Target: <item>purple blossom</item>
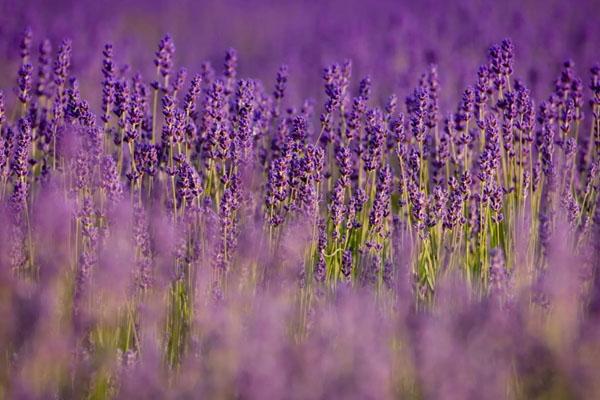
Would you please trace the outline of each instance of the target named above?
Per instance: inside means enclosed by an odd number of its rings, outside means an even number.
[[[135,163],[139,171],[148,175],[153,176],[156,174],[158,166],[158,152],[156,146],[152,145],[148,143],[137,143],[135,146],[134,159],[135,157]]]
[[[363,160],[365,164],[365,171],[372,171],[376,169],[380,163],[385,142],[387,133],[383,119],[383,115],[380,110],[376,109],[368,112],[366,116],[366,142],[365,144],[366,150],[363,154]]]
[[[346,280],[350,280],[351,279],[352,269],[352,264],[353,260],[352,253],[350,250],[346,250],[343,252],[342,259],[342,266],[341,270],[343,275]]]
[[[336,154],[336,160],[339,170],[341,176],[340,178],[346,185],[349,183],[349,179],[353,172],[353,164],[352,155],[348,147],[342,145],[337,148]]]
[[[110,202],[115,203],[121,200],[123,193],[123,188],[118,174],[117,167],[115,160],[110,156],[106,156],[102,158],[102,178],[101,187],[105,192],[109,201]]]
[[[18,79],[18,97],[21,103],[27,104],[30,99],[31,95],[32,87],[32,82],[33,66],[30,64],[24,64],[19,68]]]
[[[178,162],[177,173],[177,193],[178,197],[182,202],[184,199],[188,206],[192,206],[202,193],[203,190],[200,176],[194,167],[187,162],[183,157],[179,157],[177,161]]]
[[[277,73],[275,88],[273,94],[275,101],[275,107],[273,112],[275,116],[279,115],[282,102],[285,96],[286,89],[288,84],[289,69],[287,65],[283,64],[279,69]]]
[[[410,117],[410,124],[411,130],[417,142],[421,143],[425,138],[426,129],[427,107],[428,91],[424,88],[421,87],[416,89],[412,97],[406,102],[410,105],[409,109]]]
[[[7,69],[17,78],[16,96],[0,97],[0,221],[0,311],[0,347],[10,350],[10,366],[0,379],[0,392],[11,398],[101,397],[196,398],[485,398],[520,397],[597,398],[596,359],[580,355],[595,352],[600,326],[599,240],[600,230],[600,68],[592,67],[590,89],[584,88],[573,61],[565,62],[556,82],[552,55],[572,52],[577,63],[588,64],[599,29],[588,21],[593,6],[518,7],[515,19],[502,19],[495,8],[462,7],[458,14],[444,3],[428,6],[378,3],[376,8],[303,2],[301,15],[288,5],[261,7],[250,4],[199,8],[191,2],[182,10],[118,3],[118,19],[110,5],[10,5],[0,36]],[[183,40],[178,49],[191,71],[174,63],[175,47],[169,34],[161,41],[152,66],[143,52],[148,37],[123,37],[123,29],[148,20],[158,27],[174,24]],[[49,41],[41,41],[36,60],[32,55],[31,31],[21,34],[23,21],[54,38],[63,33],[75,38],[72,68],[70,41],[66,39],[54,55]],[[493,46],[473,83],[467,78],[483,54],[470,54],[488,38],[504,34],[508,26],[515,38]],[[217,57],[225,40],[242,47],[243,59],[230,49],[218,74],[198,56]],[[127,64],[118,65],[111,44],[97,52],[107,31]],[[321,76],[311,73],[324,61],[350,55],[354,61],[330,64]],[[60,28],[51,22],[58,11],[70,23]],[[262,83],[284,61],[272,86]],[[353,82],[351,70],[372,75]],[[260,36],[247,27],[264,21]],[[553,82],[546,102],[537,101]],[[294,70],[294,85],[289,85],[288,69]],[[408,92],[405,107],[397,101]]]
[[[2,127],[6,122],[6,112],[4,100],[4,92],[2,91],[0,91],[0,133]]]
[[[387,102],[386,100],[385,110],[387,117],[387,119],[390,119],[396,112],[397,107],[398,103],[398,99],[397,95],[393,94],[389,96]]]
[[[238,58],[236,50],[231,48],[226,51],[224,66],[224,78],[225,92],[226,96],[232,93],[234,87],[237,74],[237,70]]]
[[[185,83],[185,81],[187,77],[187,69],[183,68],[180,68],[175,76],[175,78],[172,83],[171,92],[174,97],[177,97],[177,95],[182,89]]]
[[[19,45],[22,62],[24,64],[28,63],[30,55],[32,42],[33,38],[33,33],[31,27],[27,27],[24,31],[21,38]]]
[[[29,173],[29,164],[30,148],[32,140],[32,134],[31,125],[28,119],[22,118],[19,121],[18,133],[13,156],[11,163],[11,168],[12,172],[19,180],[24,181]]]
[[[131,141],[135,141],[139,138],[140,132],[145,115],[146,95],[146,89],[139,74],[135,74],[132,80],[130,98],[126,103],[127,109],[127,127],[125,133],[125,141],[129,142]]]
[[[385,221],[390,213],[390,202],[392,178],[390,166],[386,165],[378,171],[377,182],[375,198],[369,216],[369,222],[372,229],[377,232],[383,232]]]
[[[437,224],[445,219],[446,209],[445,205],[446,205],[447,194],[441,186],[435,185],[433,189],[431,194],[427,202],[426,226],[429,228],[434,228]]]
[[[185,97],[184,102],[184,110],[187,116],[193,118],[196,108],[197,104],[196,103],[201,91],[201,86],[203,81],[201,75],[197,73],[193,78],[188,92]]]
[[[157,71],[164,80],[165,82],[165,87],[162,87],[160,83],[156,82],[153,85],[156,90],[161,87],[166,90],[166,85],[172,72],[173,64],[173,59],[175,51],[175,45],[171,36],[168,33],[159,43],[157,53],[156,51],[155,56],[154,63],[157,69]]]
[[[232,179],[226,188],[222,198],[219,210],[220,238],[220,242],[217,255],[215,260],[217,269],[225,273],[229,269],[231,260],[237,243],[237,220],[238,218],[237,213],[240,203],[240,198],[239,185],[236,179]]]
[[[490,70],[486,65],[482,65],[479,69],[478,74],[478,80],[475,89],[475,110],[476,120],[480,129],[483,129],[484,121],[482,118],[484,116],[487,102],[488,98],[491,93],[491,86],[492,84],[490,76]]]
[[[61,44],[58,51],[56,60],[54,64],[54,82],[57,87],[62,88],[66,84],[68,77],[69,73],[69,69],[71,65],[71,41],[67,39],[64,39]],[[59,93],[60,96],[60,90]]]
[[[486,140],[484,149],[480,156],[478,165],[479,169],[478,177],[481,182],[488,184],[495,178],[495,174],[498,168],[500,160],[499,135],[496,117],[490,114],[486,120],[485,136]]]
[[[449,187],[451,188],[448,195],[446,212],[444,214],[443,224],[444,228],[451,230],[457,226],[465,223],[465,219],[463,213],[463,199],[464,197],[461,192],[456,179],[452,176],[449,181]]]
[[[103,53],[103,57],[102,72],[103,76],[102,87],[102,95],[103,93],[102,102],[103,110],[102,119],[105,123],[109,123],[110,114],[110,110],[115,100],[115,66],[113,60],[113,46],[110,44],[106,44]]]
[[[253,135],[252,118],[255,99],[255,85],[253,81],[245,80],[240,80],[236,91],[237,105],[236,103],[237,123],[237,129],[235,141],[236,157],[243,160],[248,160],[251,152]]]
[[[335,227],[340,226],[342,222],[343,216],[346,210],[345,203],[345,186],[342,180],[340,179],[336,181],[336,182],[332,191],[329,208],[330,213],[332,221]]]
[[[222,80],[216,80],[207,94],[205,105],[202,125],[202,129],[206,131],[207,138],[206,143],[208,154],[211,158],[216,158],[223,157],[229,147],[229,136],[225,130],[225,106],[226,108],[224,85]]]

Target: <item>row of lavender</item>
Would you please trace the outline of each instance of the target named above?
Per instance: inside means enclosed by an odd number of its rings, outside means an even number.
[[[439,110],[440,86],[437,67],[432,64],[403,103],[392,93],[383,105],[373,100],[370,77],[363,77],[354,91],[350,61],[324,68],[325,105],[292,105],[287,94],[288,68],[282,65],[271,90],[257,80],[237,78],[237,52],[229,50],[220,73],[207,62],[195,76],[174,67],[175,45],[169,35],[160,42],[154,61],[157,73],[149,80],[118,62],[111,44],[103,49],[101,109],[93,111],[70,72],[72,43],[65,39],[55,51],[47,39],[35,47],[31,30],[25,31],[20,44],[21,59],[14,100],[8,91],[0,99],[0,192],[3,207],[0,248],[0,314],[7,323],[0,330],[3,356],[0,372],[0,393],[26,397],[146,397],[150,396],[380,398],[398,396],[458,398],[479,397],[590,396],[600,391],[596,383],[600,303],[599,258],[600,68],[594,66],[586,83],[578,77],[572,62],[565,62],[549,99],[536,104],[525,84],[513,76],[513,43],[507,39],[494,46],[455,110]]]
[[[316,89],[320,83],[320,67],[348,58],[352,60],[354,76],[373,75],[374,98],[381,102],[391,87],[405,96],[428,64],[434,62],[439,65],[444,90],[440,92],[440,101],[445,109],[458,101],[461,90],[472,81],[484,50],[508,32],[517,45],[519,53],[528,56],[519,58],[518,75],[526,79],[528,87],[537,98],[546,97],[558,68],[558,62],[568,56],[581,67],[589,67],[596,61],[600,27],[589,19],[600,12],[597,0],[577,0],[573,5],[557,0],[546,0],[541,8],[535,1],[525,4],[517,0],[506,0],[500,9],[491,1],[456,0],[450,3],[433,0],[418,2],[379,0],[376,8],[359,0],[302,1],[178,0],[129,0],[125,2],[106,2],[59,0],[49,3],[43,0],[14,1],[6,0],[0,6],[0,54],[7,58],[0,67],[0,87],[10,87],[19,62],[18,42],[24,25],[34,26],[39,36],[47,36],[57,45],[63,37],[70,37],[77,51],[73,53],[71,71],[81,79],[83,93],[93,92],[100,77],[101,47],[109,41],[119,49],[117,57],[148,77],[154,72],[147,56],[154,50],[162,32],[171,32],[177,43],[179,63],[197,71],[203,60],[211,60],[214,65],[221,64],[223,49],[235,47],[243,56],[240,72],[266,82],[271,80],[282,62],[288,64],[293,74],[286,97],[295,103],[318,93]],[[86,96],[96,110],[100,96]]]

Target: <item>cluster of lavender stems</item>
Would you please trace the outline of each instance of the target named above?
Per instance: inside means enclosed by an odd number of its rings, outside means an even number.
[[[193,397],[194,390],[221,398],[261,398],[259,393],[280,393],[260,390],[261,373],[246,370],[245,358],[259,351],[286,352],[296,362],[320,363],[318,359],[303,360],[297,353],[316,345],[335,319],[344,329],[365,329],[366,339],[340,332],[340,347],[349,339],[379,341],[351,349],[361,353],[373,345],[377,354],[361,355],[387,371],[384,388],[354,383],[359,398],[442,398],[449,393],[483,393],[487,385],[452,388],[439,386],[437,370],[455,350],[442,347],[436,355],[421,346],[443,346],[457,328],[451,299],[464,303],[465,325],[508,333],[510,324],[520,324],[507,341],[526,340],[524,344],[485,341],[479,345],[510,349],[498,362],[508,375],[489,387],[519,399],[538,394],[586,396],[600,393],[590,373],[597,361],[569,353],[572,370],[562,371],[548,359],[561,359],[577,340],[547,330],[558,329],[561,321],[598,334],[600,258],[600,67],[581,76],[572,61],[564,62],[547,98],[536,100],[519,77],[515,46],[508,38],[492,46],[455,107],[442,108],[443,72],[431,64],[402,102],[401,93],[374,94],[370,77],[354,77],[350,60],[328,66],[323,71],[322,107],[309,99],[294,105],[287,91],[295,72],[283,64],[272,83],[238,77],[238,53],[227,49],[222,68],[205,63],[197,74],[177,67],[174,39],[167,34],[160,42],[154,57],[155,75],[146,77],[121,63],[119,49],[107,44],[102,50],[100,98],[85,100],[71,68],[72,44],[67,38],[59,44],[38,40],[28,28],[19,43],[20,61],[14,89],[0,92],[0,198],[2,209],[0,294],[3,310],[16,324],[1,331],[0,396],[31,398],[122,397],[132,393],[163,396],[170,390]],[[322,370],[342,387],[347,362],[336,352],[328,361],[339,363],[339,370]],[[47,370],[45,345],[62,348],[55,371]],[[235,341],[250,335],[249,351],[227,346],[226,340]],[[538,349],[550,372],[529,366]],[[598,353],[597,338],[577,339]],[[488,316],[476,323],[468,319],[482,308]],[[339,307],[340,321],[329,315],[328,307]],[[521,319],[534,315],[534,326],[527,327]],[[361,328],[360,310],[371,313]],[[326,398],[335,394],[325,390],[314,398]],[[571,387],[582,373],[582,388]],[[540,392],[538,378],[548,386]],[[423,334],[427,343],[411,337]]]

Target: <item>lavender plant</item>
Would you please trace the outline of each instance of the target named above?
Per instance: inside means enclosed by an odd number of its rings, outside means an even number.
[[[600,306],[600,68],[595,64],[587,73],[570,60],[555,64],[556,79],[547,82],[547,96],[526,86],[533,80],[519,64],[530,55],[519,51],[520,40],[503,39],[480,56],[459,91],[445,85],[445,60],[430,60],[421,74],[411,76],[412,88],[386,85],[390,78],[357,78],[350,60],[327,65],[318,84],[295,89],[295,64],[282,64],[269,82],[244,76],[244,51],[226,50],[221,71],[204,62],[196,73],[178,65],[187,55],[168,33],[144,60],[150,68],[124,62],[129,49],[110,44],[97,47],[96,81],[76,65],[79,49],[69,38],[56,41],[38,37],[35,29],[20,30],[18,64],[8,65],[16,76],[0,94],[0,293],[0,398],[594,398],[599,396]],[[303,99],[308,88],[318,100]]]

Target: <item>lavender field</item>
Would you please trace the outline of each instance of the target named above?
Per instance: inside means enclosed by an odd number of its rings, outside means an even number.
[[[0,0],[0,399],[599,399],[600,391],[600,4],[596,1],[476,1],[383,1],[133,0],[82,1]]]

